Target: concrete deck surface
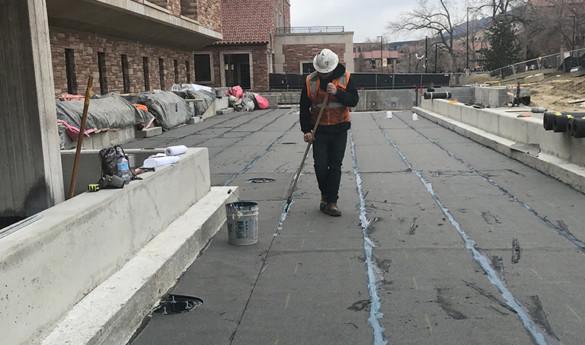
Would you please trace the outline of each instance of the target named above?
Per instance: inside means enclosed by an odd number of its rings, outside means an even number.
[[[225,226],[170,292],[202,298],[203,304],[191,312],[174,315],[154,314],[132,341],[132,345],[163,344],[555,344],[582,344],[585,313],[585,255],[584,195],[565,184],[421,117],[414,122],[410,112],[397,112],[388,120],[385,112],[352,113],[352,126],[344,162],[339,204],[344,216],[333,218],[318,211],[319,195],[310,157],[306,163],[289,213],[284,212],[290,185],[305,149],[295,109],[275,109],[217,116],[195,125],[181,127],[158,136],[129,143],[124,148],[161,147],[180,144],[209,147],[212,185],[239,185],[241,199],[259,203],[259,242],[251,246],[229,245]],[[262,184],[248,183],[250,178],[273,178],[275,182]]]

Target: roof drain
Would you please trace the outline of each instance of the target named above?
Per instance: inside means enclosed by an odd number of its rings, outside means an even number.
[[[275,181],[275,179],[269,178],[252,178],[247,180],[247,183],[270,183]]]
[[[155,313],[165,315],[178,314],[191,311],[203,304],[202,300],[198,298],[189,296],[168,294],[170,295],[165,295],[159,304],[152,313]]]

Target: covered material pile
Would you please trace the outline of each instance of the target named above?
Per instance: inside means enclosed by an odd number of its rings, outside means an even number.
[[[175,94],[184,99],[197,99],[201,101],[195,103],[194,108],[194,115],[197,116],[203,115],[215,100],[216,96],[214,89],[207,87],[195,84],[176,84],[171,87],[170,91],[174,92]]]
[[[255,93],[249,92],[244,92],[240,86],[234,86],[224,93],[228,98],[230,107],[232,107],[237,111],[252,111],[256,109],[265,109],[269,107],[269,103],[267,99]]]
[[[140,111],[132,104],[117,94],[111,93],[104,96],[92,98],[88,110],[87,120],[85,128],[85,135],[115,128],[122,128],[137,125],[144,127],[148,127],[154,118],[150,113]],[[67,134],[72,140],[76,140],[79,132],[79,128],[81,124],[84,105],[84,100],[57,100],[56,103],[58,122],[67,128]]]
[[[165,91],[163,92],[145,92],[133,97],[135,97],[133,102],[144,105],[148,108],[149,112],[153,114],[156,119],[156,123],[161,126],[164,131],[186,123],[193,115],[192,111],[185,100],[174,93],[175,92]]]

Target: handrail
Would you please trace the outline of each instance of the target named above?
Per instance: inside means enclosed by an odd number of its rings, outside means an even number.
[[[297,34],[318,33],[337,33],[344,32],[344,26],[311,26],[307,27],[276,27],[276,34]]]

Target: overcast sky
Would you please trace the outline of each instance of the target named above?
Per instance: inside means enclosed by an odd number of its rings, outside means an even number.
[[[291,6],[291,26],[344,26],[345,31],[354,31],[354,42],[363,42],[368,38],[375,40],[377,36],[383,35],[392,42],[419,38],[425,34],[416,33],[410,34],[402,33],[398,36],[394,35],[389,36],[386,28],[387,22],[399,19],[401,13],[412,11],[418,2],[411,0],[356,0],[352,1],[330,0],[290,0]]]

